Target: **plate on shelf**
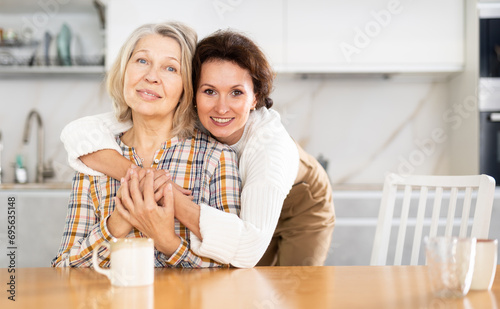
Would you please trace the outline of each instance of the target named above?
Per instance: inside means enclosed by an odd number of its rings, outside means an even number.
[[[70,49],[71,61],[73,65],[83,65],[83,57],[84,55],[83,46],[80,35],[74,32],[71,40]]]
[[[60,63],[60,65],[66,66],[70,66],[71,64],[71,56],[70,52],[71,36],[72,36],[71,31],[69,27],[66,23],[64,23],[61,28],[56,40],[57,42],[57,48],[58,56]]]
[[[47,53],[46,60],[47,58],[49,62],[48,65],[55,66],[59,65],[58,53],[57,48],[57,40],[53,37],[50,41],[48,48],[46,51]]]
[[[51,64],[51,59],[50,50],[53,39],[53,37],[47,30],[44,35],[42,47],[42,52],[38,55],[40,55],[37,62],[39,65],[43,65],[50,66]]]

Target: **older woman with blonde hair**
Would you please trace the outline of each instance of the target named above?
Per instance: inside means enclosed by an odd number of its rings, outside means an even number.
[[[193,111],[190,106],[193,98],[191,78],[191,61],[197,37],[192,29],[180,23],[145,24],[134,31],[123,46],[108,75],[107,87],[115,109],[117,136],[107,136],[99,132],[99,125],[89,124],[96,134],[94,139],[103,142],[110,138],[117,145],[122,156],[135,166],[147,168],[147,173],[138,173],[142,169],[131,170],[127,178],[119,181],[99,173],[75,173],[66,222],[60,248],[57,255],[52,262],[52,266],[88,267],[92,264],[92,252],[100,243],[109,241],[114,237],[148,237],[153,239],[155,244],[155,266],[160,267],[211,267],[224,265],[216,261],[198,256],[191,251],[189,230],[174,218],[174,190],[171,183],[165,184],[170,178],[175,184],[192,191],[192,203],[207,204],[220,210],[239,215],[239,181],[236,156],[232,150],[205,134],[194,129]],[[154,199],[137,193],[140,188],[144,188],[145,192],[156,192]],[[109,263],[109,252],[104,252],[100,258],[102,266]],[[115,198],[120,184],[124,193],[122,199]],[[77,142],[77,148],[85,148],[86,144]],[[162,206],[157,205],[157,198],[162,200]]]

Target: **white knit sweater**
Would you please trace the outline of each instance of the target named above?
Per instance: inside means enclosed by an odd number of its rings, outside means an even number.
[[[190,234],[191,248],[196,254],[238,267],[253,267],[261,258],[268,246],[276,227],[284,200],[292,186],[298,172],[299,158],[297,147],[281,123],[280,116],[276,111],[261,108],[251,113],[242,137],[237,143],[231,146],[238,155],[240,175],[242,182],[240,218],[220,211],[207,205],[201,204],[199,226],[203,241],[199,240],[194,234]],[[78,171],[92,175],[103,175],[84,165],[77,157],[102,149],[113,149],[120,150],[114,139],[114,135],[127,130],[131,127],[131,123],[118,124],[112,112],[95,116],[81,118],[67,125],[61,133],[61,138],[66,148],[70,165]]]

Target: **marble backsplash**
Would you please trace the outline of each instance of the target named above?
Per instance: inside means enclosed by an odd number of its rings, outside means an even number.
[[[9,183],[14,181],[14,164],[17,154],[21,154],[24,158],[28,173],[29,182],[35,182],[36,166],[36,156],[37,144],[36,123],[33,118],[28,143],[24,144],[22,138],[26,119],[30,110],[35,109],[39,112],[42,118],[45,136],[45,149],[44,153],[45,161],[51,161],[55,172],[55,177],[45,180],[49,182],[70,182],[74,173],[67,163],[67,158],[65,149],[59,138],[60,132],[67,123],[79,117],[112,110],[111,104],[108,98],[102,82],[102,77],[59,77],[52,76],[32,78],[17,77],[9,80],[4,79],[0,80],[0,93],[2,93],[0,120],[0,129],[3,137],[2,141],[3,145],[2,163],[3,173],[2,182]]]
[[[381,184],[387,172],[426,174],[445,174],[450,172],[449,131],[453,120],[450,108],[448,83],[443,81],[371,78],[341,78],[323,77],[303,78],[292,75],[278,75],[272,97],[275,103],[274,107],[281,113],[283,122],[292,136],[297,141],[310,153],[316,157],[322,156],[328,163],[327,170],[333,184]],[[30,181],[34,181],[36,154],[36,133],[33,125],[28,144],[23,145],[22,136],[27,115],[31,109],[37,109],[42,116],[45,132],[45,158],[52,161],[56,176],[47,182],[66,182],[71,180],[73,172],[67,165],[66,152],[58,137],[65,124],[76,118],[112,110],[111,105],[100,77],[24,78],[2,79],[0,83],[1,102],[0,127],[4,149],[2,154],[3,182],[12,182],[14,178],[13,163],[17,154],[24,154]]]
[[[416,80],[371,78],[357,79],[302,79],[286,76],[278,78],[274,95],[276,106],[283,116],[283,120],[291,135],[309,152],[316,157],[322,156],[328,160],[328,173],[333,184],[359,184],[382,183],[386,173],[395,172],[406,174],[449,174],[448,132],[449,122],[446,118],[449,108],[447,83]]]

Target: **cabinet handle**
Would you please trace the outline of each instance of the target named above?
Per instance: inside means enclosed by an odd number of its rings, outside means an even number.
[[[489,117],[489,120],[492,122],[500,122],[500,113],[491,113]]]

